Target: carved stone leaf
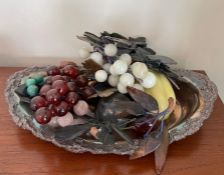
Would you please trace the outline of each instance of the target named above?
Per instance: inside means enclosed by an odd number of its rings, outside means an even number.
[[[60,141],[65,141],[74,139],[78,137],[87,132],[88,132],[89,129],[90,131],[91,125],[89,124],[82,124],[78,125],[74,125],[61,128],[56,129],[55,132],[55,138],[56,140],[62,142]]]
[[[84,35],[86,37],[93,42],[98,44],[102,44],[101,41],[100,37],[96,36],[96,35],[89,32],[85,32]]]
[[[111,125],[114,131],[122,138],[130,144],[133,144],[133,142],[131,138],[130,138],[128,134],[124,133],[126,132],[120,129],[119,130],[119,126],[118,128],[115,124],[113,124]]]
[[[19,96],[24,96],[22,97],[26,96],[26,84],[23,84],[21,85],[15,89],[15,93]]]
[[[162,141],[159,147],[158,146],[158,150],[157,148],[154,153],[155,157],[155,161],[156,171],[157,174],[160,174],[164,166],[166,160],[169,143],[169,139],[168,128],[165,124],[164,127],[162,135]]]
[[[149,55],[155,55],[156,52],[150,48],[146,48],[138,47],[135,49],[136,55],[136,56],[140,56],[140,57],[144,56],[145,57]]]
[[[118,54],[119,55],[124,54],[127,53],[125,54],[129,54],[133,51],[132,50],[128,48],[124,48],[123,45],[118,44],[117,47],[119,47]]]
[[[128,92],[131,97],[145,109],[148,111],[156,111],[154,112],[158,111],[158,105],[157,101],[153,97],[142,91],[132,87],[128,87]]]
[[[136,159],[147,155],[151,153],[157,149],[160,145],[161,143],[161,139],[159,138],[154,137],[150,135],[144,140],[143,140],[139,148],[136,150],[134,152],[130,157],[131,161],[132,159]]]
[[[101,45],[92,41],[88,38],[84,36],[77,36],[77,38],[83,41],[87,42],[91,45],[95,47],[100,47],[98,48],[103,47]]]
[[[160,145],[161,145],[164,140],[163,139],[163,132],[165,128],[165,122],[164,120],[160,122],[160,127],[148,135],[147,136],[144,140],[142,140],[138,149],[134,151],[134,152],[130,157],[130,159],[134,159],[142,157],[147,155],[153,152],[157,149],[158,149]],[[165,131],[165,133],[167,132],[168,134],[168,131]]]
[[[127,112],[125,115],[125,109],[121,108],[116,109],[113,105],[113,102],[118,101],[130,101],[128,97],[122,94],[118,93],[114,93],[114,94],[108,97],[102,98],[101,99],[98,104],[97,107],[95,114],[96,112],[96,118],[100,120],[109,121],[107,120],[111,121],[116,120],[116,117],[121,117],[121,114],[124,117],[128,115]]]
[[[106,31],[105,31],[101,33],[102,38],[104,36],[110,36],[115,38],[126,39],[128,39],[126,37],[118,33],[111,33],[111,34]]]
[[[97,91],[97,94],[98,96],[103,98],[104,97],[108,97],[115,93],[117,90],[116,88],[108,88],[110,89],[106,89],[102,91]]]
[[[28,116],[33,116],[34,114],[35,113],[31,110],[30,106],[30,103],[24,102],[25,101],[20,101],[19,104],[20,106]]]
[[[135,38],[129,37],[129,42],[130,40],[133,44],[133,45],[137,46],[146,47],[147,43],[146,42],[146,38],[144,37],[139,37]]]
[[[106,82],[99,82],[101,83],[97,83],[94,85],[94,89],[98,92],[96,93],[105,91],[112,88],[111,87],[107,82]]]
[[[109,36],[104,36],[104,38],[105,38],[112,41],[113,42],[119,43],[122,44],[129,46],[131,46],[132,43],[128,40],[126,39],[117,38]]]
[[[26,97],[24,97],[20,96],[19,99],[20,97],[20,102],[24,102],[30,104],[31,100],[30,98]]]
[[[100,132],[98,132],[97,136],[102,143],[106,145],[110,145],[115,143],[115,139],[114,135],[110,132],[109,131],[107,128],[103,127],[102,127]]]
[[[135,38],[129,37],[129,40],[132,41],[142,43],[146,43],[146,38],[144,37],[137,37]]]
[[[143,49],[152,55],[155,55],[157,53],[152,49],[147,47],[145,48]]]
[[[116,109],[120,111],[122,110],[126,113],[132,115],[137,116],[146,114],[146,112],[144,108],[139,104],[135,102],[131,101],[113,101],[111,105]]]
[[[84,62],[82,64],[85,69],[93,74],[97,71],[102,69],[102,67],[94,61],[91,59],[89,59]]]
[[[165,56],[157,55],[148,55],[149,58],[155,60],[156,60],[156,59],[161,61],[162,63],[167,64],[176,64],[178,63],[171,58]]]

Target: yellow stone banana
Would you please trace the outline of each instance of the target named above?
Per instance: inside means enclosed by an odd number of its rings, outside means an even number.
[[[171,96],[174,100],[174,101],[176,105],[176,98],[175,93],[172,86],[170,82],[166,77],[165,75],[159,72],[158,72],[153,71],[149,70],[154,73],[157,79],[157,81],[154,87],[145,89],[144,91],[155,98],[157,101],[159,108],[159,112],[161,112],[167,109],[169,102],[168,104],[168,100]],[[166,118],[170,115],[168,114],[167,113]]]

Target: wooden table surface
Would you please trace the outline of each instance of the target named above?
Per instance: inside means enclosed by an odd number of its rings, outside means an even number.
[[[93,155],[89,153],[79,154],[74,154],[57,147],[50,143],[41,140],[32,135],[30,132],[17,127],[12,120],[8,111],[8,107],[5,101],[4,94],[5,83],[10,74],[23,68],[0,68],[0,175],[31,175],[35,174],[46,175],[44,174],[55,175],[59,174],[66,175],[122,175],[126,174],[131,175],[148,175],[155,174],[154,169],[153,155],[149,155],[143,158],[130,161],[127,156],[107,155]],[[220,175],[224,175],[224,106],[219,97],[215,104],[214,110],[208,121],[207,119],[200,131],[193,135],[186,138],[186,139],[174,143],[169,147],[168,158],[165,169],[161,175],[207,175],[211,174]]]

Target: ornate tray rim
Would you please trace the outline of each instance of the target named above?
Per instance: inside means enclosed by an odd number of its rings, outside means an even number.
[[[5,98],[9,105],[9,112],[11,115],[14,122],[20,127],[27,130],[31,131],[33,135],[43,140],[51,142],[57,146],[65,149],[72,152],[77,153],[90,152],[94,154],[105,154],[110,153],[117,154],[121,155],[132,154],[133,150],[137,148],[136,146],[131,146],[128,148],[124,148],[124,145],[120,143],[115,145],[105,146],[105,149],[92,147],[87,144],[92,144],[82,139],[76,139],[76,142],[71,144],[65,145],[59,143],[53,139],[44,137],[44,136],[36,131],[35,128],[31,128],[29,124],[26,119],[28,117],[18,109],[18,104],[15,100],[14,90],[16,86],[17,86],[21,83],[21,79],[26,76],[33,72],[41,71],[45,70],[48,66],[39,67],[33,66],[34,67],[29,67],[15,73],[10,76],[7,81],[7,85],[5,91]],[[194,84],[194,86],[198,88],[201,97],[204,101],[203,107],[199,108],[194,114],[179,125],[169,130],[170,144],[174,142],[182,139],[197,132],[202,126],[204,121],[208,118],[213,110],[215,100],[216,100],[218,95],[218,91],[216,86],[206,75],[188,70],[180,69],[175,69],[174,71],[179,74],[186,77]]]

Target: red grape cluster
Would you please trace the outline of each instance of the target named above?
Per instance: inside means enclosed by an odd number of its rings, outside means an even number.
[[[30,106],[33,111],[35,111],[35,118],[37,122],[41,124],[45,124],[49,122],[52,117],[56,116],[60,117],[64,116],[69,112],[73,113],[77,115],[85,115],[88,111],[88,104],[85,100],[90,96],[95,94],[94,88],[88,85],[89,81],[87,77],[83,74],[82,75],[75,65],[68,64],[60,67],[52,67],[47,71],[47,75],[44,79],[44,83],[40,89],[39,95],[32,98]]]

